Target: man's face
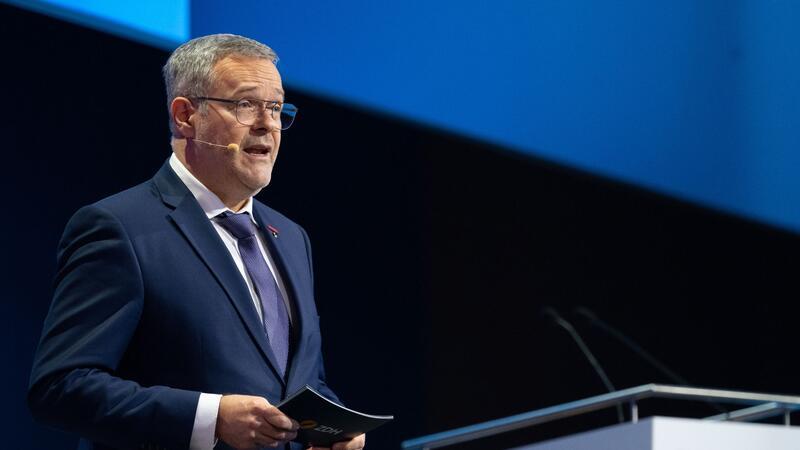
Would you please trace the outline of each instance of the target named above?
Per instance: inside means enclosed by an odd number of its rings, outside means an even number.
[[[193,119],[196,139],[226,146],[232,143],[238,144],[239,152],[195,142],[191,148],[187,148],[186,157],[189,166],[193,168],[196,176],[226,203],[230,200],[240,201],[257,193],[270,182],[271,174],[280,147],[281,133],[278,117],[273,118],[268,112],[258,115],[253,125],[243,125],[236,119],[236,105],[222,102],[206,101],[206,112],[194,114]],[[215,82],[206,96],[231,100],[252,99],[284,102],[284,94],[280,75],[272,62],[263,59],[231,57],[218,61],[214,68]]]

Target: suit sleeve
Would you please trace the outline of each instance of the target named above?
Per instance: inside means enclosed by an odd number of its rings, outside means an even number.
[[[43,423],[81,435],[92,440],[123,448],[153,447],[188,448],[199,393],[162,386],[143,386],[120,377],[116,373],[129,343],[137,328],[143,307],[144,289],[140,268],[131,242],[123,227],[114,215],[98,206],[89,206],[78,211],[69,222],[60,243],[53,301],[45,321],[40,342],[34,359],[28,395],[28,404],[35,418]]]
[[[321,350],[319,351],[317,364],[318,368],[318,384],[315,389],[327,398],[337,403],[342,404],[337,395],[327,385],[322,352]],[[309,268],[309,272],[312,285],[312,292],[314,287],[313,264],[310,240],[305,230],[301,227],[300,229],[304,240]]]

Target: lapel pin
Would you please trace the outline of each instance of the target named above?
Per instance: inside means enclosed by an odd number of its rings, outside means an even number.
[[[274,238],[278,238],[278,235],[279,233],[277,229],[271,225],[267,225],[268,230],[269,230]]]

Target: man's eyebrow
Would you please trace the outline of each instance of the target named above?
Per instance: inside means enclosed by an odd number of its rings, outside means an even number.
[[[238,89],[234,91],[233,96],[238,95],[251,91],[258,89],[258,87],[256,86],[246,86],[248,87],[243,87]],[[280,98],[281,102],[285,96],[285,93],[283,89],[279,88],[275,89],[275,91]],[[264,99],[267,100],[279,100],[277,99]]]

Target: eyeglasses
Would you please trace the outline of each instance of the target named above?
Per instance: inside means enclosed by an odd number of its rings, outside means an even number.
[[[291,104],[274,101],[251,99],[245,99],[237,100],[207,97],[194,97],[198,100],[206,100],[235,104],[235,112],[237,121],[243,125],[249,126],[253,125],[261,114],[268,111],[272,119],[276,119],[276,112],[278,115],[277,119],[280,121],[280,130],[286,130],[291,126],[297,113],[297,107]]]

